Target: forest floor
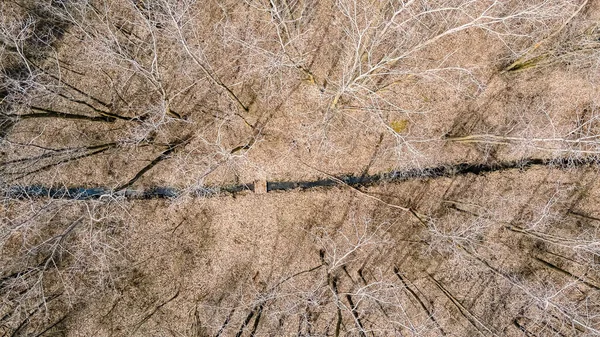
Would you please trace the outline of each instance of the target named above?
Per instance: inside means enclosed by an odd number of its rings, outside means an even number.
[[[0,129],[0,335],[13,336],[474,336],[600,336],[600,89],[600,3],[593,1],[454,1],[450,4],[416,1],[133,1],[95,1],[64,4],[17,0],[0,6],[0,67],[3,71]]]

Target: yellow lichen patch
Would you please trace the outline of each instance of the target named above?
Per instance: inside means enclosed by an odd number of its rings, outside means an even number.
[[[397,133],[401,133],[405,131],[407,129],[408,125],[408,120],[395,120],[390,123],[391,128]]]
[[[306,77],[302,79],[305,82],[309,84],[316,84],[315,79],[313,75],[309,73],[305,74],[307,75]]]

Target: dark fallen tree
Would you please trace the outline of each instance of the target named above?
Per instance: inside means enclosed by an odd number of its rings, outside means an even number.
[[[387,183],[395,183],[413,180],[433,179],[466,175],[470,174],[479,175],[510,170],[525,170],[536,167],[545,167],[559,169],[590,166],[598,166],[597,158],[583,158],[575,159],[568,157],[547,159],[539,158],[529,158],[516,161],[509,161],[490,164],[476,163],[462,163],[451,165],[444,165],[420,169],[414,169],[369,175],[361,174],[331,175],[327,178],[314,180],[298,181],[266,181],[267,192],[298,190],[307,190],[317,188],[325,188],[345,185],[355,188],[362,188]],[[130,188],[142,175],[161,161],[177,148],[185,144],[184,141],[172,145],[146,166],[127,183],[115,189],[104,187],[56,187],[35,185],[29,186],[9,186],[4,189],[4,197],[18,199],[41,198],[86,200],[87,199],[97,199],[109,195],[141,200],[145,199],[176,198],[184,193],[184,189],[165,186],[157,186],[144,189],[136,189]],[[248,191],[254,191],[254,183],[219,186],[208,186],[191,191],[192,195],[199,197],[208,197],[226,194],[233,194]]]

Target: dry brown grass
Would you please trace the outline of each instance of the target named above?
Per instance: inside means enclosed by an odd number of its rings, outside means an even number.
[[[7,193],[0,206],[0,335],[195,336],[257,335],[548,336],[600,336],[599,199],[596,167],[545,166],[526,171],[506,170],[486,174],[411,180],[356,189],[340,184],[336,188],[266,193],[265,181],[304,181],[347,173],[361,175],[468,162],[490,163],[527,158],[595,160],[600,152],[598,65],[600,7],[596,1],[491,1],[236,0],[226,1],[43,1],[15,0],[0,4],[0,114],[0,189],[18,185],[132,187],[173,186],[192,193],[201,187],[256,182],[256,191],[204,199],[187,192],[175,200],[129,200],[111,192],[97,200],[11,199]]]

